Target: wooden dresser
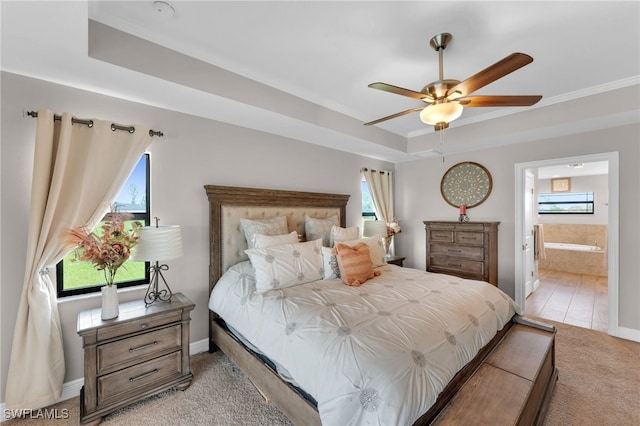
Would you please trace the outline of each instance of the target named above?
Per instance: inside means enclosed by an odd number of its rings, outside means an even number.
[[[196,306],[181,293],[173,294],[171,303],[157,302],[147,308],[142,300],[120,304],[118,318],[102,321],[100,308],[83,311],[78,314],[77,331],[83,340],[84,356],[84,383],[80,397],[80,423],[100,423],[106,414],[140,400],[174,387],[184,390],[190,385],[193,376],[190,370],[189,341],[190,312]]]
[[[465,222],[443,221],[424,221],[426,233],[426,271],[444,273],[461,277],[485,281],[495,285],[498,285],[498,266],[497,235],[499,222]]]

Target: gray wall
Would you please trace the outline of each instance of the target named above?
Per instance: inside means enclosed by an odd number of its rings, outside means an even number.
[[[361,215],[360,168],[392,169],[393,165],[385,162],[183,114],[173,112],[3,72],[1,76],[1,115],[0,284],[0,402],[4,401],[7,372],[17,306],[23,282],[34,145],[35,119],[23,116],[23,111],[47,108],[59,113],[69,111],[81,118],[97,118],[113,120],[120,123],[140,123],[165,132],[165,138],[155,138],[151,146],[152,216],[158,216],[164,224],[182,225],[184,256],[169,262],[170,269],[165,275],[173,290],[184,294],[197,304],[192,314],[191,342],[207,339],[208,265],[208,204],[203,185],[208,184],[259,187],[351,194],[347,209],[347,225],[359,225]],[[59,303],[66,359],[66,382],[83,377],[81,340],[76,333],[76,318],[79,311],[100,306],[99,295],[64,300]],[[144,289],[121,292],[120,301],[144,298]]]

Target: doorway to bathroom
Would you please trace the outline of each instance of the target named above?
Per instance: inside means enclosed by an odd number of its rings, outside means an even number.
[[[516,257],[516,275],[515,292],[516,300],[527,315],[606,332],[614,335],[617,328],[618,289],[617,266],[611,259],[617,259],[618,181],[618,153],[600,154],[516,164],[516,248],[523,254]]]

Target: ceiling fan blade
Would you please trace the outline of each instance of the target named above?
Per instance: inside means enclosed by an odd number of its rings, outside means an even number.
[[[379,82],[368,84],[368,87],[388,92],[421,100],[427,99],[427,102],[431,100],[429,95],[400,87],[391,85],[385,83]]]
[[[447,93],[449,96],[455,92],[459,92],[461,96],[466,96],[487,85],[532,62],[534,60],[531,56],[521,53],[512,53],[512,54],[468,78],[450,89]]]
[[[391,119],[395,118],[415,112],[420,111],[425,108],[423,107],[416,107],[418,108],[414,108],[397,113],[389,116],[385,117],[366,123],[363,124],[365,125],[372,125]]]
[[[511,96],[471,96],[457,99],[456,102],[458,102],[465,107],[498,107],[521,106],[530,106],[535,104],[543,97],[539,95],[515,95]]]

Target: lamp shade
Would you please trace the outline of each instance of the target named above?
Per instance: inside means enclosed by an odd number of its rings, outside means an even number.
[[[420,118],[425,124],[435,125],[442,122],[448,123],[460,117],[463,111],[463,107],[461,104],[454,102],[447,102],[445,103],[441,103],[430,105],[423,109],[420,113]]]
[[[159,226],[157,227],[151,226],[141,228],[139,234],[138,243],[133,249],[130,259],[136,261],[150,261],[167,260],[181,257],[183,253],[180,226]]]
[[[381,235],[383,237],[387,237],[387,226],[385,221],[380,221],[376,220],[374,221],[368,220],[370,221],[364,221],[363,230],[363,237],[369,237],[377,235]]]

